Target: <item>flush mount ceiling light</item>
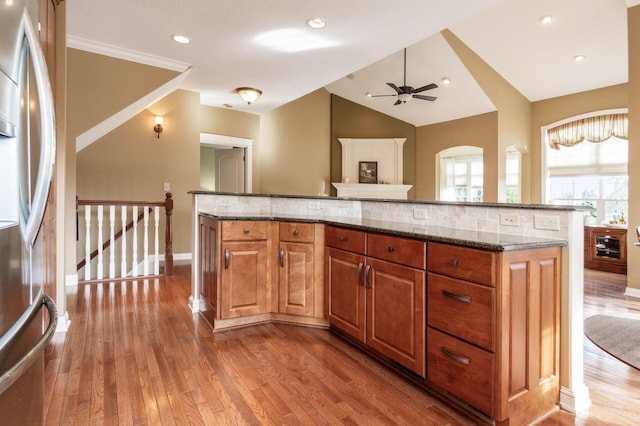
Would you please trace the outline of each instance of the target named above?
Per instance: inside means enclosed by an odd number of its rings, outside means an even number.
[[[262,95],[262,91],[258,89],[247,87],[240,87],[235,90],[242,98],[246,102],[250,105]]]
[[[324,28],[327,24],[325,20],[321,18],[317,17],[315,18],[311,18],[306,21],[306,24],[310,27],[316,29],[320,29]]]
[[[551,23],[553,21],[553,17],[549,15],[548,15],[540,18],[539,21],[542,25],[546,25]]]
[[[188,37],[181,35],[173,35],[172,38],[175,42],[182,44],[186,44],[190,43],[190,39]]]

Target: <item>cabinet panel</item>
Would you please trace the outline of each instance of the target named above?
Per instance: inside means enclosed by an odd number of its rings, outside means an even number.
[[[281,242],[279,254],[279,311],[283,313],[312,316],[314,305],[313,301],[314,273],[314,249],[313,244],[303,243]]]
[[[365,282],[367,289],[367,344],[376,350],[423,377],[425,376],[425,272],[420,270],[368,257],[365,272]]]
[[[371,233],[367,235],[367,255],[373,257],[409,266],[420,269],[426,269],[426,242],[404,238]]]
[[[263,221],[222,221],[222,241],[243,241],[266,240],[268,229],[267,222]]]
[[[495,335],[494,331],[495,317],[495,292],[493,288],[446,277],[436,274],[428,273],[428,307],[427,311],[428,319],[428,325],[491,351],[495,350]]]
[[[330,226],[325,226],[325,244],[328,246],[338,248],[344,250],[361,254],[366,254],[366,241],[367,235],[365,232]]]
[[[494,367],[494,355],[481,349],[428,327],[427,331],[428,349],[427,357],[428,361],[427,374],[428,380],[448,391],[467,402],[480,411],[488,415],[492,414],[493,401],[495,397],[493,389]]]
[[[269,259],[267,241],[263,242],[251,242],[223,243],[221,247],[224,267],[221,272],[221,284],[222,288],[221,297],[221,318],[226,319],[249,315],[254,315],[267,312],[268,277]]]
[[[492,252],[463,247],[430,242],[428,249],[428,270],[446,275],[487,285],[495,286],[496,282],[496,253]]]
[[[217,253],[217,231],[218,223],[216,220],[200,216],[200,236],[201,294],[205,304],[201,308],[201,313],[212,326],[216,317],[217,305]]]
[[[362,282],[365,259],[362,255],[335,249],[329,247],[326,252],[326,272],[328,288],[328,311],[329,321],[331,325],[360,341],[365,342],[365,289]]]

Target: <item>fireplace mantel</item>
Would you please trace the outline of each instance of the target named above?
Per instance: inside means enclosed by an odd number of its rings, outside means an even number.
[[[388,199],[407,199],[408,195],[408,191],[412,188],[412,185],[384,184],[364,184],[342,183],[331,183],[337,190],[337,196],[347,198],[365,198]]]

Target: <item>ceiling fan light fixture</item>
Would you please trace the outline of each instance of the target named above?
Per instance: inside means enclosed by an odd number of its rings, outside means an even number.
[[[412,99],[412,95],[409,93],[402,93],[398,95],[398,99],[403,103],[405,103]]]
[[[247,87],[240,87],[235,90],[237,94],[241,96],[244,101],[250,105],[262,95],[262,91],[258,89]]]

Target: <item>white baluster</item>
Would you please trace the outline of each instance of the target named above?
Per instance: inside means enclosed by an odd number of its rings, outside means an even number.
[[[110,246],[109,273],[109,278],[115,278],[115,240],[114,236],[115,220],[115,205],[109,206],[110,214],[109,218],[110,226]]]
[[[91,261],[90,257],[91,251],[91,240],[90,236],[91,216],[91,206],[87,205],[85,208],[85,262],[85,280],[91,280]]]
[[[148,229],[149,215],[149,211],[147,206],[143,206],[144,210],[144,230],[143,253],[143,275],[145,276],[149,275],[148,258]]]
[[[121,249],[122,253],[121,262],[121,277],[126,277],[127,273],[127,266],[126,251],[127,253],[126,246],[126,240],[127,210],[127,206],[121,206],[121,212],[122,228],[121,226],[122,234],[122,244]]]
[[[132,276],[138,276],[138,240],[137,235],[138,213],[138,205],[133,207],[132,215],[133,219],[132,246],[133,251],[132,255],[133,259],[132,260]]]
[[[102,231],[103,221],[103,206],[99,204],[98,208],[97,219],[98,232],[97,243],[98,255],[97,260],[98,258],[97,269],[97,279],[103,279],[103,235]]]
[[[155,205],[154,214],[155,239],[155,249],[154,274],[157,275],[159,274],[159,238],[158,234],[159,224],[159,207]]]

